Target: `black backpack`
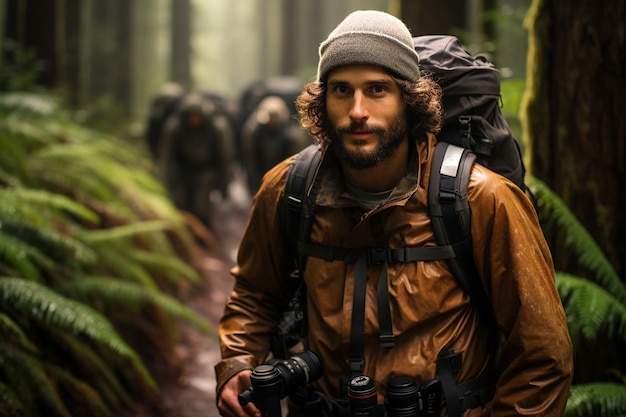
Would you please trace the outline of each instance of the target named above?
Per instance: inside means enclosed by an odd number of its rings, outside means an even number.
[[[500,110],[500,77],[497,69],[482,57],[472,57],[461,45],[459,40],[452,36],[437,35],[415,37],[413,41],[420,58],[420,68],[426,74],[430,74],[443,88],[444,123],[436,146],[431,169],[429,191],[429,210],[436,239],[440,247],[452,248],[453,256],[446,256],[449,267],[463,289],[468,293],[473,304],[492,329],[492,349],[497,349],[498,331],[490,301],[483,287],[474,264],[470,228],[470,211],[467,194],[471,168],[477,162],[508,178],[523,190],[525,172],[520,149]],[[303,270],[310,246],[308,240],[314,207],[309,195],[314,177],[321,160],[321,152],[318,145],[311,145],[298,154],[288,173],[284,197],[285,205],[284,229],[297,267]],[[290,315],[291,321],[302,335],[305,318],[303,304],[300,293],[295,296]],[[290,280],[300,290],[303,286],[296,280]],[[278,330],[283,335],[289,332],[285,327]],[[455,400],[453,396],[445,399],[452,405]],[[291,340],[298,341],[297,335]]]

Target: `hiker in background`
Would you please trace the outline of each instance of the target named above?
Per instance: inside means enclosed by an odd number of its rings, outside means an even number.
[[[320,46],[317,80],[307,85],[297,101],[302,124],[319,140],[322,156],[309,194],[314,206],[308,240],[302,247],[307,257],[299,276],[294,273],[293,249],[285,238],[284,222],[288,206],[282,201],[286,180],[295,157],[279,164],[267,174],[256,196],[238,255],[238,265],[232,269],[235,284],[219,326],[222,360],[215,365],[219,413],[226,417],[259,415],[262,398],[239,405],[239,394],[248,392],[254,370],[271,356],[271,336],[291,299],[290,282],[301,280],[306,284],[306,331],[302,347],[319,359],[319,378],[289,398],[290,416],[307,415],[327,416],[350,415],[350,408],[370,395],[354,395],[353,389],[373,382],[376,411],[358,415],[382,415],[390,381],[402,375],[444,401],[442,415],[500,416],[523,415],[562,416],[573,374],[572,347],[565,316],[556,288],[552,260],[532,203],[517,185],[477,163],[473,165],[468,193],[471,212],[472,257],[492,305],[502,342],[493,347],[492,329],[452,273],[435,238],[428,205],[430,168],[442,118],[441,90],[434,80],[420,73],[419,60],[407,27],[393,16],[377,11],[356,11],[344,19]],[[290,373],[297,374],[303,362],[295,353]],[[417,253],[422,260],[403,260],[404,255]]]
[[[180,84],[173,82],[167,82],[161,86],[157,95],[152,100],[150,104],[149,113],[146,128],[145,136],[148,148],[153,158],[158,161],[159,156],[158,154],[161,143],[164,123],[175,110],[180,99],[184,93],[184,89]]]
[[[250,193],[254,194],[260,185],[262,177],[269,169],[287,157],[296,153],[313,142],[311,136],[298,123],[294,118],[286,102],[282,97],[272,95],[262,99],[257,108],[249,117],[243,128],[242,137],[243,154]]]
[[[234,127],[228,116],[209,94],[198,92],[189,92],[182,97],[176,110],[165,123],[163,137],[159,154],[159,169],[174,203],[178,208],[192,214],[211,229],[211,221],[213,214],[212,194],[216,192],[223,198],[227,197],[228,186],[232,179],[234,136]]]

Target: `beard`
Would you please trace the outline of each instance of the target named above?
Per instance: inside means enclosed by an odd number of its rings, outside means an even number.
[[[352,123],[348,126],[341,126],[337,127],[333,126],[327,120],[328,132],[328,136],[330,140],[329,150],[335,155],[340,162],[350,168],[360,170],[372,168],[376,166],[390,156],[399,146],[405,139],[407,132],[407,124],[404,116],[400,116],[391,121],[388,129],[377,126],[370,126],[365,123]],[[380,139],[375,149],[371,152],[366,152],[358,150],[350,150],[346,148],[342,139],[342,134],[351,132],[356,130],[364,132],[376,133]]]

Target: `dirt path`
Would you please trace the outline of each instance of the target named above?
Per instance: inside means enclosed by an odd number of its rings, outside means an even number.
[[[187,305],[206,318],[213,328],[217,330],[217,324],[223,312],[225,301],[232,288],[233,280],[228,270],[234,265],[237,248],[249,214],[249,195],[239,186],[231,191],[231,199],[221,203],[216,214],[215,233],[219,247],[204,251],[200,267],[205,280],[205,285],[189,299]],[[184,371],[178,383],[165,390],[163,401],[165,412],[162,417],[215,417],[219,416],[215,403],[215,381],[214,366],[219,360],[220,356],[217,337],[204,335],[189,326],[183,325],[183,337],[177,348],[177,353],[184,361]]]

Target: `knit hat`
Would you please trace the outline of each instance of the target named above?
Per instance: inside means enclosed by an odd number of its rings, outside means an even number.
[[[364,65],[372,65],[381,67],[402,79],[410,81],[417,81],[420,76],[418,56],[413,46],[411,33],[402,21],[388,13],[372,10],[356,11],[347,16],[330,34],[326,40],[320,44],[319,51],[318,80],[323,80],[328,76],[329,72],[339,66],[359,64]]]

